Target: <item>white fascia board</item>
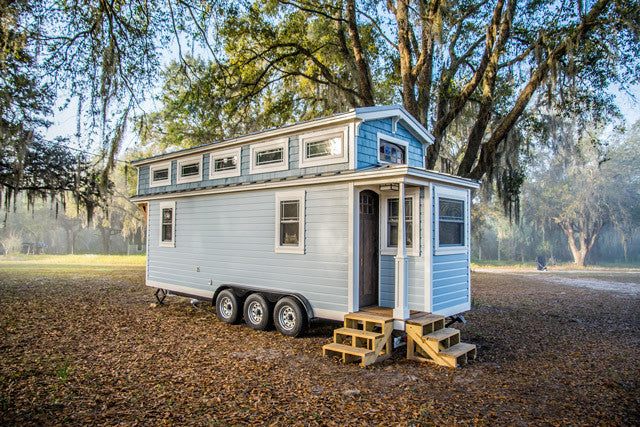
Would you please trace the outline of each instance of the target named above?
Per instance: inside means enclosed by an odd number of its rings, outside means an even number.
[[[290,180],[271,182],[260,182],[253,184],[246,182],[241,184],[198,189],[160,194],[153,194],[134,196],[130,200],[136,202],[198,196],[202,195],[249,191],[277,188],[290,188],[329,183],[348,182],[358,182],[374,180],[384,183],[398,182],[402,181],[408,184],[425,185],[432,183],[440,183],[467,188],[478,188],[480,183],[462,178],[455,179],[448,175],[425,171],[404,166],[389,166],[385,168],[351,172],[342,174],[298,179],[294,177]]]
[[[355,109],[356,116],[357,118],[365,121],[386,118],[396,118],[406,126],[408,131],[424,144],[429,145],[434,142],[433,136],[410,114],[400,105],[393,105],[395,106],[381,107],[368,107]]]
[[[350,111],[332,116],[282,127],[261,132],[237,137],[217,142],[214,142],[200,146],[132,161],[132,165],[138,167],[164,160],[177,158],[224,148],[229,148],[253,142],[269,140],[280,137],[288,137],[303,132],[312,131],[324,127],[332,125],[345,124],[353,121],[356,117],[355,109]]]

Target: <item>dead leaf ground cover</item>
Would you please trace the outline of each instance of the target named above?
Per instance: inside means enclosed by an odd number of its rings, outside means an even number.
[[[478,344],[479,360],[456,370],[406,361],[402,350],[383,364],[366,368],[342,364],[320,356],[322,345],[331,341],[332,322],[315,322],[307,335],[297,339],[286,338],[273,331],[259,333],[241,325],[231,326],[219,322],[210,313],[194,308],[186,298],[169,298],[166,306],[151,308],[153,290],[143,285],[144,265],[24,264],[19,261],[0,264],[0,424],[182,424],[420,425],[441,424],[600,424],[637,425],[640,421],[640,308],[638,297],[540,282],[533,278],[491,274],[472,275],[473,307],[461,329],[463,341]]]

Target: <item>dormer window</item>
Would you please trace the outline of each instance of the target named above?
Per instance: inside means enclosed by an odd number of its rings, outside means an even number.
[[[378,132],[377,136],[378,142],[378,163],[385,163],[399,165],[407,164],[407,156],[409,143],[407,141]]]
[[[232,149],[210,153],[210,168],[209,179],[236,177],[241,175],[241,147]]]
[[[253,144],[250,147],[251,158],[250,169],[251,174],[257,173],[281,171],[289,169],[288,138],[281,138],[281,139]]]
[[[379,157],[382,162],[396,164],[406,164],[406,158],[405,149],[399,145],[384,140],[380,140],[380,152]]]

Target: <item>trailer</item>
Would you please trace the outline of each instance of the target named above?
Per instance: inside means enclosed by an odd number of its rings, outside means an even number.
[[[344,361],[354,359],[365,365],[390,356],[394,331],[406,333],[409,357],[454,366],[475,355],[475,346],[461,344],[455,329],[445,327],[444,319],[470,310],[470,191],[479,187],[479,182],[425,169],[425,152],[434,139],[403,107],[393,105],[352,109],[344,113],[137,160],[137,194],[132,199],[144,209],[147,219],[147,252],[146,285],[167,292],[213,302],[218,319],[232,324],[243,319],[249,327],[262,331],[272,323],[285,336],[299,336],[314,317],[346,322],[324,353],[341,355]],[[438,354],[456,347],[445,363]]]

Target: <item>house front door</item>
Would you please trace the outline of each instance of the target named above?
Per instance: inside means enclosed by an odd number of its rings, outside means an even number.
[[[379,233],[379,197],[374,191],[366,190],[360,193],[359,215],[360,219],[359,224],[359,299],[359,307],[361,308],[378,304],[379,272],[379,258],[378,253],[379,243],[378,239]]]

